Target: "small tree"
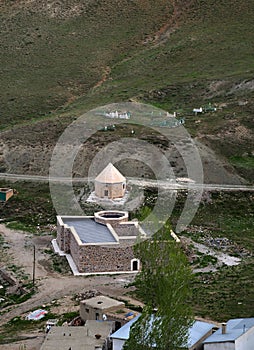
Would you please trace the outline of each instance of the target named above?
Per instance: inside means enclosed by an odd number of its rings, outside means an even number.
[[[129,340],[125,343],[124,350],[146,350],[154,348],[157,350],[174,350],[182,348],[187,345],[188,334],[188,330],[192,323],[192,314],[190,305],[187,302],[190,296],[190,283],[192,278],[192,274],[186,257],[179,246],[175,241],[169,239],[165,239],[165,229],[154,238],[151,238],[137,244],[135,248],[136,255],[140,258],[142,265],[142,271],[136,276],[135,285],[137,289],[137,293],[142,299],[146,305],[139,319],[132,326]]]

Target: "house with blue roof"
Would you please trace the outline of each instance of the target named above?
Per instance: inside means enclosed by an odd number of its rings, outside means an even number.
[[[183,349],[194,350],[201,350],[203,347],[203,341],[212,334],[213,330],[217,327],[214,324],[206,322],[196,320],[193,324],[189,329],[188,341],[187,344],[183,344]],[[140,315],[138,315],[122,327],[110,336],[112,340],[113,346],[113,350],[122,350],[125,341],[129,338],[131,326],[136,322]]]
[[[138,315],[125,324],[119,329],[114,333],[111,335],[112,343],[112,350],[122,350],[123,346],[125,342],[129,337],[130,331],[131,326],[137,321],[140,316],[141,315]]]
[[[204,346],[204,350],[254,350],[254,318],[243,318],[241,319],[232,319],[227,322],[227,324],[223,324],[222,328],[218,330],[210,336],[203,342]]]

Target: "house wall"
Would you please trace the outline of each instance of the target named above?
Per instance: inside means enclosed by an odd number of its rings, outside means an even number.
[[[221,343],[218,343],[204,344],[204,350],[236,350],[234,342],[225,342]]]
[[[125,342],[125,340],[119,339],[113,339],[113,349],[111,350],[122,350],[122,348]]]
[[[90,320],[98,320],[102,321],[103,319],[103,315],[113,311],[120,310],[118,309],[124,308],[125,304],[123,303],[120,305],[114,307],[101,309],[102,308],[96,308],[86,304],[86,303],[81,302],[80,307],[80,317],[81,317],[83,321]],[[107,316],[107,320],[109,320],[109,316],[108,318]],[[110,319],[114,321],[112,317]]]
[[[233,342],[216,343],[208,344],[204,344],[204,350],[253,350],[254,348],[254,327],[253,327],[244,333]]]
[[[98,320],[102,321],[103,319],[103,314],[105,314],[105,311],[100,309],[96,309],[86,305],[82,304],[80,306],[80,316],[83,321],[92,320]]]
[[[101,183],[96,181],[95,181],[95,193],[98,197],[103,198],[120,198],[124,196],[126,190],[126,186],[125,182],[110,184]],[[108,196],[105,196],[105,190],[109,191],[108,192]]]
[[[13,195],[13,190],[11,189],[7,191],[9,192],[6,193],[6,201],[8,201],[10,197],[11,198]]]
[[[243,334],[237,340],[236,338],[235,346],[235,350],[253,350],[254,348],[254,327],[253,327],[247,331]]]

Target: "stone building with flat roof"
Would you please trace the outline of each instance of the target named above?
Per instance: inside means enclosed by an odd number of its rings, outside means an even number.
[[[95,195],[100,198],[113,199],[117,198],[121,198],[125,195],[126,189],[126,179],[118,170],[112,163],[109,163],[105,169],[96,177],[94,182],[95,186]]]
[[[138,237],[145,238],[145,233],[137,221],[128,221],[128,212],[114,210],[97,212],[92,216],[70,217],[72,216],[57,216],[57,237],[54,243],[59,251],[69,256],[75,265],[79,273],[87,274],[110,273],[125,273],[136,272],[140,270],[140,261],[134,256],[133,247],[136,242]]]

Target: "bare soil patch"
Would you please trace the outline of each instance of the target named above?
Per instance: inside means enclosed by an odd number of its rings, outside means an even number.
[[[119,277],[114,275],[114,277],[107,275],[103,276],[85,277],[75,277],[71,275],[62,275],[56,272],[49,272],[47,268],[45,270],[45,261],[50,263],[51,255],[45,254],[44,250],[49,248],[50,241],[52,237],[48,236],[36,237],[17,231],[8,229],[4,225],[0,225],[0,231],[6,242],[10,243],[9,254],[10,260],[19,266],[21,266],[28,275],[31,277],[33,257],[33,251],[32,246],[35,245],[38,259],[43,261],[44,264],[36,263],[36,284],[38,291],[30,299],[23,303],[4,310],[4,315],[0,321],[0,325],[2,325],[14,317],[24,315],[30,310],[43,305],[48,304],[55,300],[63,299],[63,301],[53,310],[60,314],[66,312],[78,310],[74,300],[71,304],[71,298],[76,294],[86,290],[94,289],[115,297],[121,297],[127,293],[128,289],[124,288],[125,284],[133,279],[133,275],[128,275]]]

